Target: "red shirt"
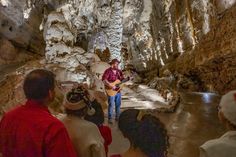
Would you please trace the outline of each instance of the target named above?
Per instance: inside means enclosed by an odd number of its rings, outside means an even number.
[[[43,106],[37,102],[28,100],[25,105],[23,105],[5,114],[0,123],[0,151],[3,155],[3,157],[77,157],[71,142],[68,134],[63,124],[57,119],[50,114],[47,107]]]
[[[114,73],[112,68],[111,67],[107,69],[106,69],[103,75],[102,80],[106,80],[111,83],[112,82],[116,81],[117,79],[122,81],[124,78],[122,71],[118,69],[116,69],[116,74]]]
[[[107,157],[108,151],[108,146],[111,144],[112,140],[111,129],[107,126],[102,125],[98,126],[98,127],[101,134],[104,139],[104,146],[106,154]]]

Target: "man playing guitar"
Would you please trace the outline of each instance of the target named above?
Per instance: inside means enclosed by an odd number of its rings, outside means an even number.
[[[112,124],[113,108],[114,104],[115,106],[116,116],[115,120],[117,121],[119,117],[120,111],[121,101],[121,97],[120,88],[118,85],[119,82],[120,84],[123,79],[124,81],[124,77],[122,71],[118,69],[118,66],[120,62],[116,59],[113,59],[110,63],[111,67],[105,70],[105,71],[103,75],[102,80],[104,83],[107,90],[108,102],[108,121],[111,125]],[[113,93],[114,91],[114,95]]]

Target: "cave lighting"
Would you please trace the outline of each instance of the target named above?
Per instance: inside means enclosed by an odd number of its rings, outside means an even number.
[[[28,19],[30,15],[30,13],[32,9],[33,8],[28,8],[23,11],[23,15],[24,19]]]
[[[177,38],[178,50],[180,53],[182,55],[184,51],[183,50],[183,44],[182,40],[178,39]]]
[[[204,103],[210,103],[211,101],[211,97],[209,93],[203,93],[203,99]]]
[[[9,0],[0,0],[0,4],[5,7],[8,7],[10,3]]]
[[[210,8],[209,3],[210,5],[209,0],[203,0],[202,2],[203,6],[204,18],[203,27],[202,27],[204,35],[205,34],[206,34],[210,31],[209,20],[209,12]]]
[[[139,88],[144,92],[139,93],[143,96],[149,100],[150,101],[146,101],[144,102],[146,103],[142,104],[148,108],[152,108],[155,102],[159,102],[165,104],[169,103],[167,102],[166,102],[164,98],[161,96],[160,96],[159,92],[157,92],[154,90],[145,85],[139,85]]]

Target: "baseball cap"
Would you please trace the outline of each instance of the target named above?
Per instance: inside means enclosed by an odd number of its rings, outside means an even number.
[[[222,96],[222,98],[221,98],[219,106],[221,107],[221,111],[227,120],[228,120],[234,125],[236,125],[236,90],[232,90],[234,91],[231,91]]]

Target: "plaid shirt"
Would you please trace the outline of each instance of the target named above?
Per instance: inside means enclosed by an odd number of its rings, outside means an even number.
[[[111,67],[106,70],[105,71],[103,75],[102,80],[106,80],[111,83],[112,82],[113,82],[118,79],[119,80],[121,80],[121,82],[124,78],[123,74],[121,70],[117,69],[115,70],[117,71],[116,74],[114,73],[112,68]]]

